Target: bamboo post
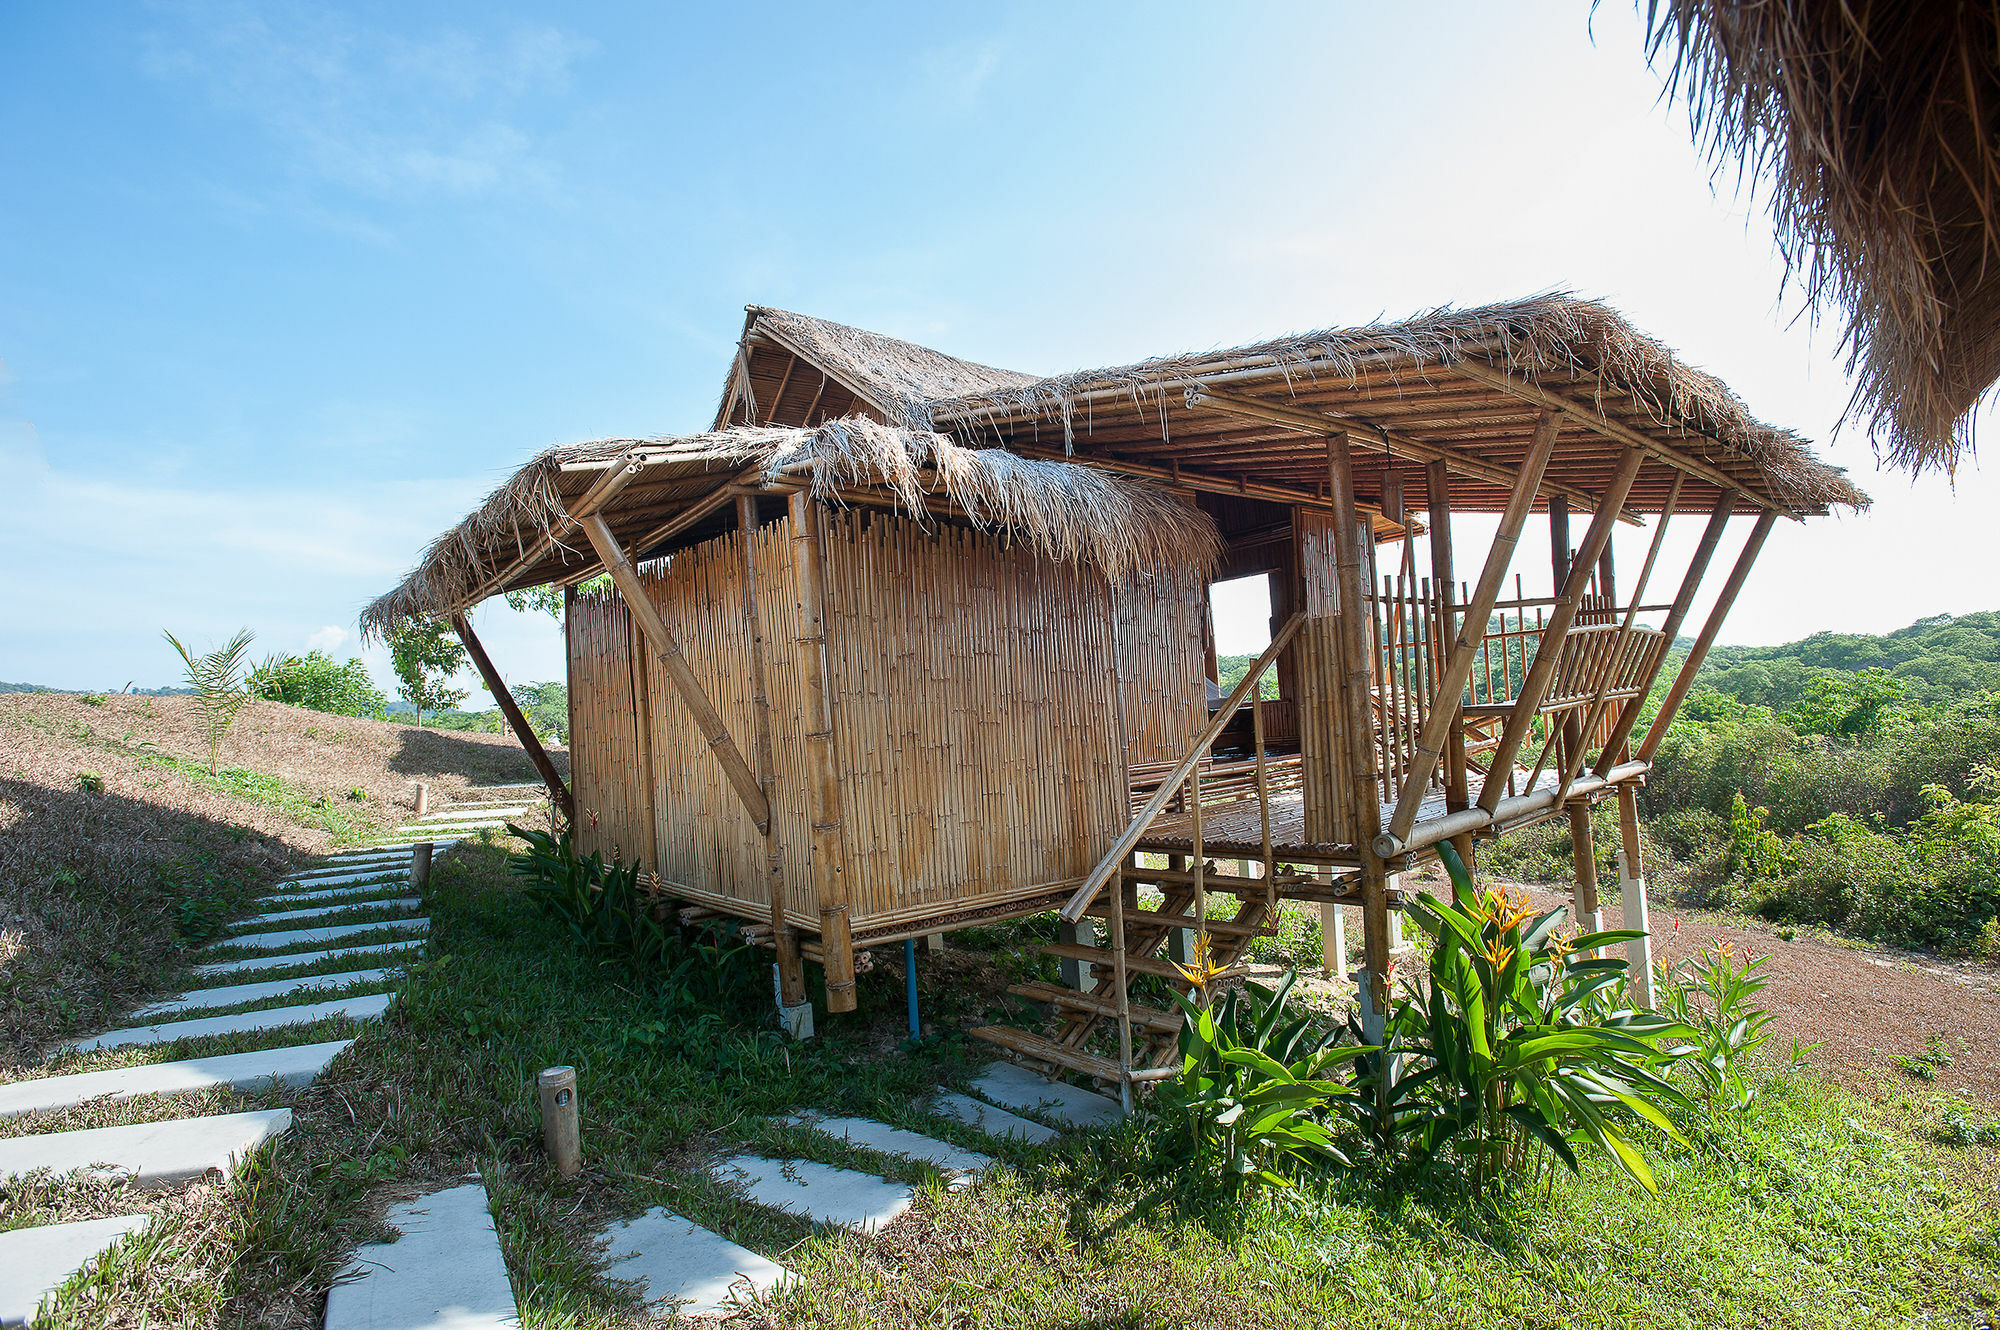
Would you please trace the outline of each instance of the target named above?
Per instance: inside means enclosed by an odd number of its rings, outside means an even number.
[[[1332,979],[1343,982],[1349,979],[1346,955],[1345,907],[1337,903],[1328,901],[1320,904],[1322,935],[1322,956],[1323,968]]]
[[[1123,873],[1113,874],[1109,881],[1110,905],[1108,912],[1111,938],[1114,1000],[1117,1014],[1121,1074],[1120,1097],[1122,1108],[1129,1113],[1132,1106],[1131,1083],[1133,1047],[1128,980]]]
[[[1556,442],[1558,424],[1553,413],[1544,413],[1519,471],[1477,585],[1459,623],[1451,658],[1439,682],[1438,702],[1421,733],[1391,819],[1387,834],[1397,840],[1407,837],[1421,807],[1428,784],[1452,724],[1461,717],[1460,702],[1475,659],[1484,647],[1488,623],[1510,567],[1518,538],[1528,516]]]
[[[804,691],[804,726],[810,778],[812,843],[810,863],[820,917],[820,939],[830,1012],[848,1012],[856,1009],[854,969],[841,821],[841,800],[828,689],[828,666],[818,504],[806,491],[793,491],[788,500],[800,633],[798,643]]]
[[[1621,837],[1621,847],[1618,860],[1624,929],[1639,931],[1643,935],[1625,944],[1633,1006],[1651,1010],[1655,1000],[1653,980],[1649,909],[1644,878],[1635,787],[1630,781],[1617,786]]]
[[[582,1169],[579,1112],[576,1089],[577,1079],[575,1069],[570,1066],[549,1067],[538,1074],[537,1085],[545,1148],[559,1176],[567,1178],[576,1176]]]
[[[1454,559],[1448,465],[1440,459],[1427,465],[1428,530],[1433,586],[1436,592],[1437,617],[1431,628],[1434,643],[1455,643],[1459,632],[1455,607],[1456,573]],[[1432,700],[1432,715],[1442,708],[1451,715],[1442,756],[1447,811],[1459,811],[1470,805],[1462,706],[1463,681],[1458,690],[1447,697],[1441,680]],[[1463,863],[1470,869],[1474,861],[1473,837],[1468,832],[1453,841]],[[1447,660],[1434,649],[1434,668],[1441,677]]]
[[[1205,957],[1208,947],[1208,934],[1206,918],[1206,864],[1204,815],[1202,805],[1200,768],[1198,764],[1188,772],[1190,824],[1192,852],[1191,877],[1197,932],[1198,954]]]
[[[745,624],[751,663],[755,739],[756,773],[768,807],[775,804],[775,753],[761,617],[757,603],[754,533],[759,523],[755,497],[744,493],[737,498],[738,533],[741,556]],[[776,959],[777,997],[781,1022],[797,1037],[811,1037],[812,1027],[798,938],[786,915],[786,889],[776,815],[771,816],[764,831],[767,886]]]
[[[1267,907],[1271,913],[1270,923],[1276,925],[1278,902],[1275,880],[1273,842],[1270,807],[1270,792],[1265,744],[1265,731],[1260,679],[1257,691],[1252,693],[1253,739],[1256,756],[1255,776],[1260,817],[1261,863],[1267,889]]]
[[[423,841],[412,846],[410,880],[412,888],[420,893],[427,888],[431,876],[434,848],[433,842]]]
[[[1762,511],[1701,631],[1692,647],[1638,751],[1637,760],[1649,762],[1672,722],[1748,575],[1778,515],[1777,510],[1767,508]]]
[[[414,805],[415,816],[421,818],[429,813],[429,798],[430,788],[427,782],[417,782]]]
[[[632,563],[601,516],[592,513],[582,524],[600,559],[623,596],[628,609],[663,664],[672,683],[760,833],[767,832],[770,820],[769,806],[752,772],[681,650],[677,640],[665,624]]]
[[[651,705],[650,672],[647,667],[643,636],[635,618],[629,622],[629,646],[635,729],[635,752],[643,798],[643,812],[646,819],[646,850],[648,867],[656,873],[660,871],[657,795],[658,777],[653,754],[654,731]]]
[[[1574,910],[1577,926],[1585,933],[1594,933],[1602,930],[1602,916],[1598,893],[1598,884],[1590,806],[1587,800],[1579,799],[1570,802],[1567,807],[1572,843],[1572,854],[1575,873]]]
[[[1577,606],[1595,561],[1610,533],[1645,457],[1643,449],[1627,448],[1593,518],[1585,539],[1537,645],[1536,654],[1513,705],[1477,802],[1489,813],[1498,805],[1520,746],[1538,712],[1561,653],[1563,643],[1575,621]]]
[[[1363,542],[1372,538],[1358,517],[1349,436],[1342,430],[1328,434],[1329,496],[1332,500],[1340,613],[1335,615],[1341,692],[1345,708],[1345,735],[1353,780],[1347,795],[1352,802],[1361,854],[1361,885],[1365,964],[1359,982],[1367,1011],[1379,1023],[1389,1008],[1391,951],[1386,867],[1373,845],[1381,826],[1381,807],[1370,699],[1372,666],[1363,614],[1368,603]],[[1381,1089],[1386,1104],[1390,1088],[1386,1077]]]
[[[510,727],[535,766],[550,792],[553,806],[569,821],[575,821],[571,794],[539,740],[535,735],[471,627],[465,615],[461,613],[451,616],[451,623]]]

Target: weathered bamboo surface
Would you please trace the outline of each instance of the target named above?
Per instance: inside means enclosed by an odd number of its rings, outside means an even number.
[[[1341,689],[1337,618],[1341,611],[1334,521],[1328,514],[1295,508],[1294,525],[1302,610],[1309,616],[1291,646],[1301,758],[1303,843],[1355,843],[1356,817],[1349,791],[1353,788]]]
[[[1111,587],[1092,570],[1041,559],[992,535],[950,527],[928,529],[901,517],[851,511],[826,521],[828,627],[850,872],[849,897],[854,923],[963,908],[967,901],[1019,893],[1089,871],[1101,846],[1125,826],[1125,768],[1115,723],[1117,664]]]
[[[1157,576],[1117,588],[1114,601],[1117,618],[1118,671],[1129,764],[1136,765],[1177,762],[1207,723],[1204,611],[1208,588],[1199,577],[1185,570],[1162,570]]]

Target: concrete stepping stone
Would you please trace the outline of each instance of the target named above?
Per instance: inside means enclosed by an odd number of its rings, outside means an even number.
[[[0,1234],[0,1330],[30,1327],[47,1298],[124,1237],[145,1229],[152,1217],[140,1214],[14,1229]]]
[[[393,908],[414,909],[421,908],[422,902],[419,897],[399,897],[345,904],[339,903],[316,905],[290,910],[252,916],[232,926],[243,931],[234,936],[255,936],[272,930],[265,926],[287,923],[309,918],[330,916],[367,909],[371,910]]]
[[[721,1316],[777,1287],[790,1274],[784,1267],[658,1206],[637,1218],[613,1224],[600,1235],[607,1241],[608,1278],[641,1284],[640,1296],[648,1305],[671,1304],[681,1317]]]
[[[912,1131],[892,1127],[867,1119],[842,1117],[820,1118],[808,1114],[796,1119],[796,1123],[844,1140],[849,1144],[881,1153],[925,1162],[952,1176],[953,1189],[969,1185],[994,1162],[990,1156],[955,1146]]]
[[[321,908],[336,908],[345,903],[367,903],[390,891],[405,891],[409,889],[407,878],[392,877],[377,881],[360,883],[322,891],[289,893],[259,897],[255,904],[261,906],[300,906],[314,903],[329,902]]]
[[[1061,1133],[1045,1124],[1024,1118],[970,1096],[957,1093],[942,1093],[932,1100],[931,1111],[948,1118],[968,1125],[996,1138],[1015,1138],[1031,1144],[1043,1144],[1058,1138]]]
[[[110,1031],[72,1046],[82,1052],[133,1045],[168,1043],[177,1039],[239,1033],[305,1023],[338,1016],[366,1022],[379,1018],[384,1013],[395,994],[379,994],[305,1004],[275,1007],[221,1016],[176,1021]]]
[[[226,939],[209,947],[223,946],[265,951],[273,951],[310,944],[331,942],[385,929],[419,933],[427,931],[429,921],[426,916],[393,920],[368,922],[248,935]]]
[[[381,840],[331,858],[328,863],[401,855],[406,863],[409,853],[419,841],[429,840],[434,845],[434,855],[458,843],[458,838],[432,838],[420,834],[424,829],[420,828],[417,837],[407,840]]]
[[[224,977],[270,970],[303,966],[338,957],[344,960],[388,955],[422,947],[422,940],[409,939],[309,952],[250,957],[192,967],[190,973],[197,978]]]
[[[0,1139],[0,1177],[14,1177],[45,1169],[59,1176],[81,1169],[101,1170],[110,1175],[123,1174],[141,1188],[159,1189],[221,1173],[225,1177],[253,1151],[290,1128],[291,1110],[278,1109]]]
[[[1072,1128],[1110,1125],[1122,1120],[1123,1112],[1117,1100],[1065,1083],[1049,1081],[1027,1069],[1009,1062],[993,1062],[972,1085],[980,1096],[1008,1109],[1038,1114]]]
[[[315,877],[282,879],[275,885],[290,889],[280,895],[295,895],[298,891],[309,889],[316,890],[330,887],[372,882],[391,882],[408,879],[409,869],[406,862],[395,862],[378,869],[323,874]]]
[[[352,984],[382,982],[394,977],[394,971],[385,967],[323,974],[304,977],[200,989],[146,1006],[134,1012],[133,1017],[155,1017],[176,1015],[191,1010],[227,1006],[297,994],[302,997],[330,988],[341,988]]]
[[[103,1098],[119,1099],[221,1088],[249,1089],[274,1084],[297,1087],[312,1082],[352,1040],[338,1040],[299,1046],[13,1082],[0,1086],[0,1118],[69,1107]]]
[[[817,1222],[872,1234],[896,1220],[914,1204],[915,1189],[866,1174],[808,1161],[780,1161],[743,1153],[718,1163],[713,1176],[751,1201]]]
[[[350,1266],[328,1294],[324,1330],[519,1330],[520,1318],[484,1187],[474,1183],[423,1196],[389,1208],[384,1220],[402,1236],[395,1243],[362,1245]]]

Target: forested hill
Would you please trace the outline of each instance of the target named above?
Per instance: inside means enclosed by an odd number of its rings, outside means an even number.
[[[1885,670],[1902,685],[1903,694],[1912,701],[1933,703],[2000,690],[2000,612],[1986,611],[1959,616],[1937,615],[1885,635],[1820,633],[1799,641],[1772,647],[1716,647],[1698,677],[1698,685],[1735,696],[1741,702],[1783,710],[1799,702],[1814,676],[1856,675],[1865,670]]]

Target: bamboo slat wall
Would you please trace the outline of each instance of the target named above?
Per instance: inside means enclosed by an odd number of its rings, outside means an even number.
[[[1290,646],[1300,747],[1304,837],[1314,844],[1354,844],[1357,835],[1355,815],[1347,793],[1352,787],[1340,687],[1340,658],[1336,617],[1340,610],[1335,527],[1329,514],[1295,507],[1293,514],[1301,609],[1309,616]]]
[[[1208,591],[1205,582],[1193,573],[1164,571],[1153,578],[1119,588],[1115,595],[1122,716],[1127,740],[1126,757],[1130,766],[1177,761],[1194,741],[1209,718],[1206,702],[1205,604]]]
[[[1185,746],[1206,715],[1200,668],[1200,581],[1137,588],[1120,602],[1097,571],[1043,560],[995,536],[853,510],[822,522],[830,705],[841,782],[843,863],[851,920],[856,932],[1038,894],[1083,874],[1126,823],[1126,766],[1117,721],[1121,675],[1153,711],[1155,742]],[[649,680],[652,835],[648,837],[630,618],[618,593],[572,595],[568,631],[580,850],[651,861],[674,894],[759,920],[769,917],[763,843],[680,701],[657,669]],[[803,694],[789,520],[762,525],[752,535],[773,739],[772,813],[782,851],[787,915],[807,932],[819,927],[809,876]],[[730,732],[746,744],[755,734],[739,536],[734,532],[640,569],[643,582]],[[1140,630],[1122,654],[1113,615]]]
[[[1087,872],[1106,843],[1125,827],[1125,768],[1115,722],[1117,661],[1110,588],[1096,571],[1043,560],[994,536],[950,527],[927,529],[899,516],[850,512],[827,520],[827,615],[847,846],[850,911],[857,930],[1029,894]]]

